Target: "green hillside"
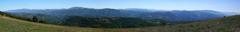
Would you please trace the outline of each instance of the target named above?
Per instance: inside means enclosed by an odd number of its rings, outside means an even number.
[[[114,29],[106,28],[88,28],[74,27],[60,26],[48,24],[35,23],[27,21],[17,19],[4,16],[0,16],[0,32],[240,32],[240,26],[239,22],[240,20],[240,16],[234,16],[228,17],[221,19],[213,19],[205,21],[199,22],[190,23],[184,24],[173,25],[161,26],[150,27],[138,28],[112,28]]]
[[[4,16],[0,16],[0,32],[93,32],[93,30],[96,31],[97,29],[86,28],[82,28],[70,27],[66,27],[53,25],[45,24],[35,23],[22,20],[18,20],[18,19],[11,18]]]
[[[240,32],[240,15],[236,16],[233,16],[227,17],[220,19],[209,19],[211,20],[197,22],[184,24],[172,25],[166,26],[152,27],[141,28],[127,29],[122,29],[122,31],[128,30],[129,31],[136,31],[140,32],[138,31],[143,32]],[[120,30],[118,29],[113,29],[116,30]]]

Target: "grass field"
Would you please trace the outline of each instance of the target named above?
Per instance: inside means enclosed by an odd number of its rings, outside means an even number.
[[[84,28],[70,27],[59,26],[46,24],[35,23],[22,20],[20,20],[16,19],[3,16],[0,16],[0,32],[94,32],[99,29]],[[101,32],[100,30],[99,32]]]
[[[172,25],[162,26],[149,27],[137,28],[117,28],[113,29],[101,28],[88,28],[74,27],[62,26],[47,24],[35,23],[22,20],[19,20],[17,19],[4,16],[0,16],[0,32],[240,32],[240,18],[239,16],[235,16],[221,19],[214,19],[206,21],[201,22],[197,22],[185,24]]]

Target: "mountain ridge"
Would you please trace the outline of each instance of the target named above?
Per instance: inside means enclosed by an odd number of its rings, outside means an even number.
[[[0,31],[3,32],[27,32],[25,31],[32,32],[36,31],[41,32],[83,32],[81,31],[88,32],[203,32],[201,31],[208,32],[238,32],[240,29],[239,27],[240,25],[238,24],[240,20],[239,21],[240,17],[239,15],[222,18],[216,19],[212,19],[204,21],[191,23],[183,24],[175,25],[159,26],[150,27],[138,28],[122,28],[112,29],[96,28],[80,28],[74,27],[68,28],[70,27],[60,26],[61,27],[57,26],[53,25],[53,26],[48,24],[44,24],[44,25],[39,23],[35,23],[26,21],[27,22],[23,21],[19,22],[20,21],[12,20],[7,20],[9,19],[13,19],[15,18],[10,18],[6,17],[8,18],[6,19],[5,20],[6,16],[3,17],[1,14],[0,18],[1,22],[0,20],[0,25],[3,25],[1,26],[0,27],[1,28]],[[10,25],[13,24],[15,25]],[[9,29],[10,28],[12,29]],[[19,29],[20,28],[22,29]]]
[[[225,16],[225,15],[219,12],[218,12],[211,10],[196,10],[186,11],[188,10],[180,11],[176,10],[172,11],[153,11],[155,12],[151,11],[147,10],[148,11],[142,10],[143,11],[135,10],[129,10],[113,9],[110,8],[102,9],[84,8],[82,7],[72,7],[74,8],[62,9],[54,9],[38,10],[33,10],[35,9],[30,10],[26,9],[19,10],[3,11],[10,15],[16,17],[18,17],[24,19],[30,19],[30,20],[34,18],[36,18],[41,21],[43,21],[47,23],[54,24],[61,24],[68,23],[68,24],[65,25],[73,25],[73,24],[69,23],[68,22],[76,23],[78,24],[74,24],[74,25],[81,25],[79,24],[78,23],[80,23],[85,21],[89,21],[86,23],[83,23],[83,24],[90,25],[91,24],[86,24],[89,23],[94,23],[99,21],[91,21],[88,19],[95,20],[99,20],[98,18],[100,18],[105,17],[110,19],[104,20],[105,19],[100,19],[100,20],[109,21],[113,23],[115,22],[113,21],[117,21],[112,19],[117,18],[121,18],[116,20],[120,20],[125,19],[126,21],[121,21],[119,22],[128,23],[134,23],[136,24],[131,25],[128,26],[144,25],[146,24],[137,24],[138,23],[145,22],[145,23],[150,22],[152,22],[150,21],[155,22],[154,18],[155,19],[162,20],[164,21],[156,21],[157,22],[172,23],[170,24],[181,23],[190,22],[200,20],[204,20],[217,18],[221,18]],[[66,20],[68,19],[80,19],[78,20]],[[134,18],[132,21],[128,21],[129,19],[133,18]],[[75,18],[70,18],[73,16],[78,16]],[[117,23],[121,26],[123,24],[119,23]],[[86,20],[81,20],[81,19],[85,19]],[[142,20],[139,22],[137,21]],[[97,25],[100,26],[102,25]],[[127,20],[128,22],[126,22]],[[104,23],[103,25],[105,25]]]

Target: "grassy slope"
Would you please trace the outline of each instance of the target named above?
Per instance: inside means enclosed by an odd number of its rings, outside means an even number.
[[[60,26],[54,25],[44,24],[29,22],[21,20],[16,19],[3,16],[0,16],[0,32],[240,32],[240,16],[226,17],[228,18],[218,19],[208,20],[207,22],[205,21],[201,22],[197,22],[185,24],[174,25],[166,26],[148,27],[144,28],[130,28],[114,29],[109,29],[93,28],[86,28],[72,27]]]
[[[69,27],[60,26],[45,24],[44,24],[29,22],[25,21],[16,19],[3,16],[0,16],[0,32],[94,32],[100,29],[83,28],[71,27]]]

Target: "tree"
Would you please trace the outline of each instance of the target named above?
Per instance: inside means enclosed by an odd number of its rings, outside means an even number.
[[[33,16],[32,19],[33,22],[39,22],[37,16]]]
[[[4,15],[3,16],[7,13],[5,13],[1,11],[0,10],[0,15]]]

